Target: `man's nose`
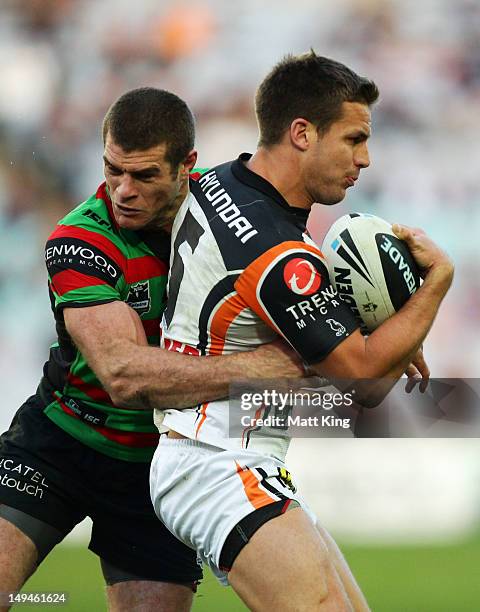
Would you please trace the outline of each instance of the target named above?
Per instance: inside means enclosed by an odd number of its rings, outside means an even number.
[[[366,143],[363,143],[363,146],[357,148],[354,161],[355,165],[360,168],[367,168],[370,164],[369,152]]]
[[[127,173],[124,173],[120,178],[116,191],[116,195],[120,200],[125,201],[129,200],[137,196],[138,192],[136,188],[135,182],[131,176]]]

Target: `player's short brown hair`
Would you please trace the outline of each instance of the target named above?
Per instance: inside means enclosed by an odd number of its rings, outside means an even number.
[[[104,144],[109,133],[113,141],[127,153],[136,150],[142,151],[166,143],[165,159],[169,162],[174,170],[185,158],[194,147],[195,133],[195,125],[193,115],[186,103],[176,95],[168,91],[149,87],[144,87],[128,91],[115,101],[106,113],[102,127]]]
[[[289,55],[276,65],[259,86],[255,99],[255,107],[260,133],[259,146],[267,147],[279,143],[285,132],[296,118],[303,118],[316,125],[318,132],[325,132],[341,115],[343,102],[359,102],[371,106],[378,98],[379,92],[375,82],[358,75],[344,64],[325,57],[319,56],[313,51],[297,56]]]

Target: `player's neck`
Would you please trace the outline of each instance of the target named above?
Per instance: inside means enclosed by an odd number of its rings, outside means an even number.
[[[249,169],[259,175],[273,185],[290,206],[310,210],[313,203],[304,188],[298,161],[295,156],[285,147],[280,145],[267,149],[261,146],[246,164]]]

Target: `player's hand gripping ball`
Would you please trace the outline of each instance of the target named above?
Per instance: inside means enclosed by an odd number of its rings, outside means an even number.
[[[405,242],[393,235],[391,224],[377,216],[358,213],[352,213],[343,216],[333,223],[326,235],[321,249],[325,256],[331,282],[358,318],[364,332],[371,332],[400,308],[420,286],[420,272]]]

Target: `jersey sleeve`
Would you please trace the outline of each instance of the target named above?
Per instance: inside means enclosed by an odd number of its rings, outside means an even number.
[[[66,307],[80,307],[97,305],[121,299],[119,291],[119,286],[124,278],[124,272],[126,264],[126,258],[114,243],[105,235],[83,228],[71,225],[59,225],[48,239],[45,249],[45,260],[49,278],[49,287],[51,292],[52,306],[56,311]]]
[[[327,268],[319,250],[302,242],[285,242],[270,249],[256,259],[244,270],[235,283],[235,289],[248,306],[270,326],[286,339],[307,363],[316,363],[323,359],[358,327],[358,322],[347,304],[343,302],[330,282]]]

